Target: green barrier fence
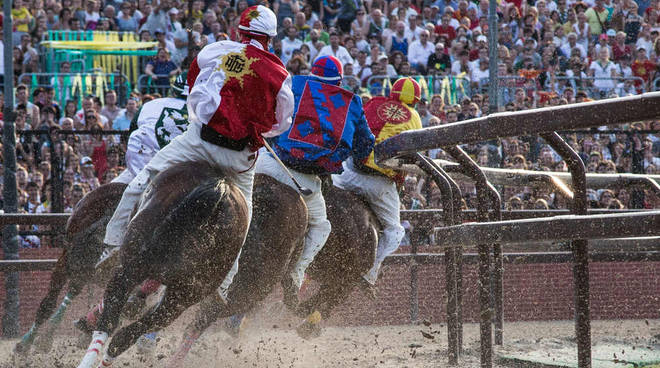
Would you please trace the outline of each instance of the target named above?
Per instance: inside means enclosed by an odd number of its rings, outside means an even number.
[[[49,31],[41,46],[45,49],[43,61],[43,70],[49,73],[59,72],[61,63],[67,61],[81,60],[83,63],[72,64],[71,72],[87,72],[93,69],[99,69],[106,73],[113,73],[118,71],[127,77],[132,84],[136,83],[147,58],[156,55],[155,43],[146,43],[138,42],[137,34],[133,32],[87,31]]]
[[[19,76],[18,82],[28,85],[30,97],[35,89],[39,87],[53,87],[55,93],[54,100],[64,109],[67,100],[74,100],[80,109],[82,98],[87,95],[94,95],[104,99],[104,91],[109,90],[114,90],[117,94],[119,104],[123,105],[127,99],[132,90],[130,81],[125,75],[118,73],[24,73]]]

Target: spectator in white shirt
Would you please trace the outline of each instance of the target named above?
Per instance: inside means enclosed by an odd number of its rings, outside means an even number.
[[[577,42],[577,33],[572,32],[567,35],[567,42],[560,47],[561,51],[566,55],[572,55],[572,50],[577,48],[580,52],[581,59],[586,59],[587,53],[583,46]]]
[[[300,39],[297,38],[298,32],[295,26],[290,26],[287,30],[287,37],[281,40],[282,46],[282,52],[281,59],[284,65],[286,65],[290,59],[294,50],[300,49],[303,43]]]
[[[348,52],[345,47],[339,45],[339,36],[336,32],[332,32],[329,36],[330,45],[324,46],[320,51],[317,56],[317,57],[329,55],[333,56],[340,60],[342,64],[353,63],[353,59]]]
[[[426,29],[417,25],[417,21],[418,15],[411,15],[408,19],[408,23],[406,24],[405,35],[409,45],[414,41],[419,39],[420,33]]]
[[[593,61],[592,62],[589,67],[589,76],[597,78],[593,82],[594,87],[601,95],[603,97],[609,92],[613,90],[616,86],[614,78],[618,77],[618,66],[609,59],[610,55],[609,50],[603,47],[598,51],[598,59]]]
[[[477,59],[478,65],[472,69],[471,78],[470,77],[473,87],[478,87],[480,81],[489,77],[489,61],[486,57],[486,59]]]
[[[84,21],[85,25],[85,29],[95,29],[98,22],[100,18],[100,15],[97,10],[97,4],[95,0],[88,0],[86,4],[86,10],[84,14],[85,18]]]
[[[320,36],[320,31],[317,29],[312,29],[309,34],[310,40],[304,43],[309,47],[310,50],[309,57],[311,61],[315,60],[317,55],[319,51],[316,47],[317,42],[319,42]]]
[[[428,58],[433,53],[435,49],[435,45],[428,41],[429,35],[428,31],[425,30],[420,33],[419,39],[411,43],[409,47],[408,59],[412,67],[417,69],[420,73],[424,74],[426,70]]]
[[[418,15],[417,11],[410,7],[410,0],[401,0],[399,3],[399,7],[396,8],[391,11],[391,15],[398,15],[399,13],[400,8],[405,10],[405,16],[404,21],[408,19],[410,15]]]

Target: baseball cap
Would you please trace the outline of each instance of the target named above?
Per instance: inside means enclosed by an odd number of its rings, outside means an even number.
[[[477,42],[483,41],[484,42],[488,42],[488,40],[486,36],[482,35],[481,35],[479,36],[478,36],[476,40],[477,40]]]
[[[154,35],[160,34],[164,34],[164,32],[161,28],[157,28],[154,32]]]
[[[91,158],[89,156],[85,156],[81,158],[80,165],[83,166],[93,166],[93,162]]]
[[[170,14],[178,14],[179,12],[179,10],[178,9],[173,7],[174,8],[172,8],[167,12]]]
[[[608,40],[608,38],[607,34],[602,34],[599,36],[599,40]]]
[[[613,29],[608,29],[606,33],[606,34],[608,37],[612,37],[616,36],[616,31]]]

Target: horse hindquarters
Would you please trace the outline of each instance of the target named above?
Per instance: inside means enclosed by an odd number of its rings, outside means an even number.
[[[112,340],[108,348],[109,357],[116,357],[136,342],[140,335],[168,325],[188,307],[198,302],[217,287],[228,272],[238,254],[247,230],[247,205],[242,194],[234,185],[197,171],[197,182],[188,181],[179,187],[180,179],[155,180],[153,191],[129,226],[126,240],[122,249],[122,265],[106,289],[105,306],[99,325],[100,331],[110,331],[116,324],[130,289],[146,278],[157,279],[166,285],[166,293],[159,304],[134,323],[120,330]],[[161,174],[169,175],[178,171],[166,172]],[[169,185],[177,187],[174,193]],[[168,213],[163,220],[162,213]],[[200,178],[207,178],[200,183]],[[193,190],[186,194],[192,186]]]
[[[162,266],[154,276],[162,281],[168,288],[172,284],[180,285],[185,284],[192,288],[203,290],[203,295],[218,287],[232,266],[241,248],[247,232],[247,205],[238,188],[224,180],[211,179],[201,184],[193,190],[173,209],[155,230],[152,237],[148,243],[147,258]]]

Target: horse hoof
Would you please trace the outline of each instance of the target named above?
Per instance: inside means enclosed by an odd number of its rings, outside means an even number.
[[[157,342],[156,339],[156,333],[149,333],[139,337],[136,343],[137,353],[144,356],[148,356],[153,355],[156,349]]]
[[[20,341],[15,345],[14,350],[13,350],[15,354],[22,356],[26,356],[30,350],[31,346],[31,344],[26,343],[22,341]]]
[[[129,298],[124,307],[122,315],[127,319],[135,319],[139,317],[140,313],[143,309],[146,303],[146,299],[133,293]]]
[[[80,348],[81,349],[87,349],[89,343],[92,338],[92,334],[90,333],[82,332],[77,336],[76,341],[76,346]]]
[[[37,351],[41,353],[48,353],[52,350],[53,340],[52,336],[50,336],[40,335],[36,340],[34,344]]]
[[[296,331],[298,335],[302,338],[307,340],[319,337],[321,333],[321,327],[317,324],[312,323],[308,321],[306,321],[298,327],[297,327]]]
[[[235,339],[239,338],[241,330],[242,325],[244,320],[244,315],[235,315],[226,319],[223,326],[226,333]]]
[[[377,299],[375,284],[374,286],[363,278],[360,279],[359,285],[361,290],[368,299],[373,301]]]

